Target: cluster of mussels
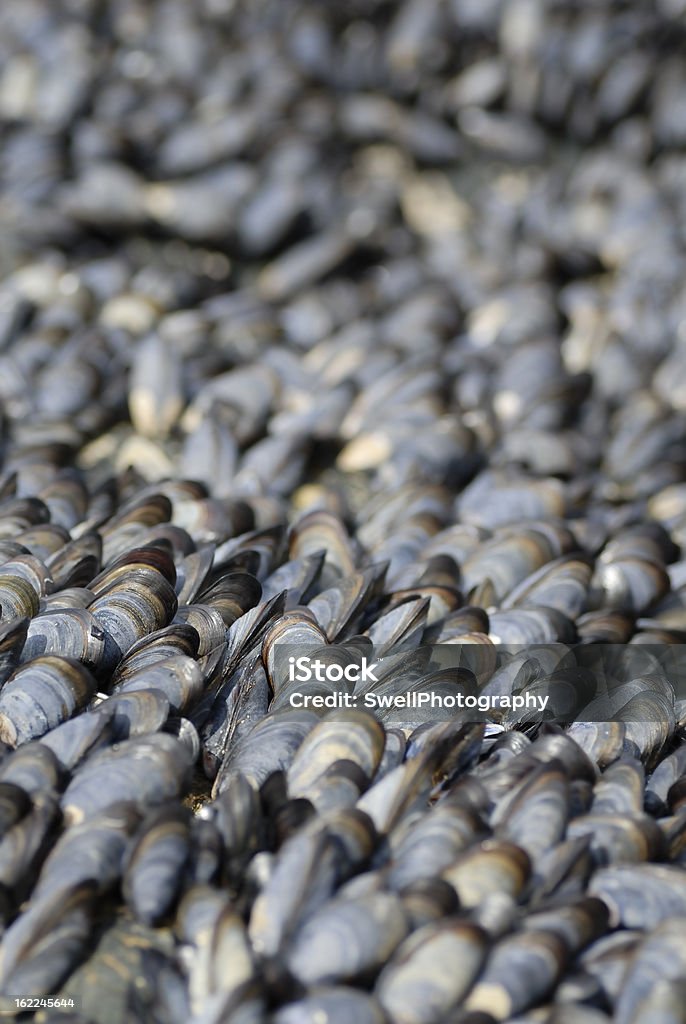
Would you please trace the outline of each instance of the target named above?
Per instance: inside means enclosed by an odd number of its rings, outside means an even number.
[[[684,0],[347,0],[2,0],[0,29],[0,1009],[22,996],[60,996],[74,1004],[40,1011],[37,1020],[101,1024],[477,1024],[505,1020],[562,1024],[682,1024],[686,1019],[686,697],[671,686],[668,654],[686,639],[686,88]],[[497,722],[391,720],[358,710],[293,709],[277,650],[316,650],[334,660],[380,651],[386,694],[433,682],[427,650],[468,644],[461,678],[488,692],[535,683],[573,686],[568,654],[619,644],[604,668],[616,683],[610,722],[559,724],[503,715]]]

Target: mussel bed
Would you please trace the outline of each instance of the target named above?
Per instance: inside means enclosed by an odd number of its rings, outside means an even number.
[[[3,0],[0,13],[0,1012],[47,1024],[604,1024],[686,1024],[686,290],[686,5],[683,0],[57,0]],[[484,696],[553,694],[548,710],[432,713],[410,705],[367,711],[363,698],[461,690]],[[346,691],[348,706],[299,706],[285,653],[310,652],[342,674],[369,656],[381,677],[311,690],[320,698]]]

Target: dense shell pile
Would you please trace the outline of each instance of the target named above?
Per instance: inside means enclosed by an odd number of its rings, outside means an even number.
[[[686,1022],[686,694],[674,694],[663,653],[686,637],[686,84],[684,0],[352,0],[342,3],[242,0],[2,0],[0,33],[0,995],[71,998],[73,1010],[42,1010],[36,1020],[101,1024],[487,1024],[493,1020],[563,1024]],[[547,677],[570,685],[561,657],[542,662],[541,645],[622,645],[612,668],[620,697],[613,723],[450,720],[402,727],[358,710],[291,709],[278,644],[328,651],[338,642],[386,655],[385,692],[425,682],[430,646],[468,643],[471,680],[492,688],[498,642],[522,646],[509,681],[525,673],[527,645],[536,645]]]

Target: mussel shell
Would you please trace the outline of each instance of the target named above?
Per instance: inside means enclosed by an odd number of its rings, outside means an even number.
[[[133,912],[144,924],[155,924],[166,916],[175,902],[183,869],[190,857],[190,814],[186,809],[173,804],[156,809],[144,818],[125,857],[122,890],[125,900]]]
[[[552,989],[564,970],[568,957],[567,945],[555,932],[531,930],[515,934],[500,940],[491,952],[483,972],[466,1001],[466,1007],[471,1010],[481,1010],[490,1014],[497,1020],[504,1020],[539,1002]]]
[[[615,927],[620,925],[626,928],[655,929],[665,918],[683,913],[686,906],[686,887],[681,869],[675,866],[651,864],[634,864],[608,867],[595,872],[589,886],[589,893],[602,899],[610,909],[610,924]]]
[[[471,987],[484,961],[487,950],[487,937],[481,929],[469,922],[447,921],[428,925],[409,936],[398,948],[379,976],[374,991],[388,1016],[399,1024],[427,1024],[440,1019],[464,997]]]
[[[341,521],[331,513],[323,511],[315,511],[302,516],[291,528],[289,543],[289,557],[293,559],[317,555],[325,551],[325,563],[322,569],[322,580],[328,585],[343,576],[350,576],[355,570],[357,553]]]
[[[248,930],[253,949],[262,957],[273,957],[278,953],[285,939],[293,933],[301,922],[310,918],[313,912],[331,896],[340,877],[343,852],[337,842],[325,831],[321,829],[317,831],[299,830],[283,844],[276,859],[272,872],[252,906]]]
[[[382,757],[385,739],[383,729],[373,717],[362,711],[339,711],[324,719],[305,737],[288,769],[287,775],[289,795],[293,797],[308,797],[312,786],[336,762],[342,759],[349,761],[358,766],[368,781],[373,777]]]
[[[279,711],[260,721],[229,750],[218,772],[213,789],[213,797],[222,792],[233,775],[240,773],[259,787],[273,771],[288,768],[307,733],[313,728],[317,721],[316,715],[308,711]]]
[[[127,548],[118,556],[108,562],[102,572],[89,582],[89,588],[96,597],[100,597],[128,582],[136,580],[145,585],[155,585],[157,573],[174,587],[176,580],[176,570],[171,545],[165,541],[160,542]]]
[[[86,488],[80,479],[65,476],[45,485],[42,489],[40,495],[41,499],[49,510],[51,522],[70,530],[80,522],[86,514],[88,497]]]
[[[33,798],[31,807],[4,835],[0,843],[0,884],[12,891],[15,900],[20,900],[34,882],[36,870],[42,859],[46,848],[49,844],[51,836],[59,822],[59,807],[54,794],[43,794]]]
[[[9,622],[26,617],[30,618],[38,613],[40,605],[40,594],[30,582],[18,575],[8,575],[0,577],[0,611],[3,621]]]
[[[193,943],[196,954],[191,967],[188,987],[192,1007],[198,1015],[214,1006],[224,1006],[235,995],[240,1003],[239,993],[244,993],[255,974],[254,959],[242,920],[227,901],[217,891],[196,886],[183,898],[176,920],[183,920],[186,940]]]
[[[342,985],[319,988],[303,998],[283,1006],[276,1011],[273,1018],[275,1024],[316,1024],[323,1019],[332,1024],[347,1024],[353,1020],[358,1024],[383,1024],[385,1016],[377,1001],[372,997],[356,988]]]
[[[61,799],[64,816],[68,822],[77,823],[101,811],[111,804],[123,801],[133,802],[142,807],[155,806],[178,795],[186,787],[191,767],[191,758],[185,744],[173,736],[164,733],[130,739],[118,745],[115,749],[98,752],[89,758],[74,774]]]
[[[219,580],[199,592],[196,603],[208,605],[218,610],[227,628],[244,614],[260,600],[262,587],[259,582],[251,573],[234,571],[222,575]]]
[[[443,878],[429,877],[420,880],[402,888],[400,892],[404,910],[410,923],[410,930],[414,931],[441,918],[455,914],[458,910],[459,904],[455,890]]]
[[[503,604],[503,608],[514,607],[523,604],[536,604],[557,609],[569,618],[575,620],[586,609],[588,589],[591,581],[592,570],[589,559],[565,555],[546,564],[520,583],[509,594]]]
[[[374,972],[386,961],[407,933],[407,921],[398,897],[389,894],[378,893],[359,900],[334,900],[324,905],[314,914],[306,919],[292,941],[287,956],[289,971],[305,985],[321,984],[354,979]]]
[[[185,711],[195,703],[201,694],[204,686],[204,676],[197,662],[183,654],[161,659],[127,673],[114,687],[113,695],[128,694],[137,691],[157,690],[166,696],[171,708],[178,713]]]
[[[203,657],[220,645],[224,643],[226,636],[226,627],[223,619],[217,608],[207,605],[193,604],[179,608],[172,623],[172,627],[178,624],[191,626],[197,632],[199,639],[197,657]]]
[[[524,889],[530,873],[530,861],[525,851],[512,843],[488,840],[460,856],[451,867],[442,872],[442,877],[455,888],[461,905],[465,907],[476,907],[485,896],[494,891],[503,892],[517,899]]]
[[[681,744],[675,751],[663,759],[647,780],[645,787],[645,797],[646,807],[654,812],[666,806],[671,787],[676,784],[682,777],[686,768],[686,744]]]
[[[191,830],[189,860],[186,866],[185,877],[188,884],[193,885],[215,884],[219,882],[221,874],[224,853],[222,839],[216,824],[210,820],[198,817],[194,817],[191,822]]]
[[[615,762],[606,769],[595,784],[592,809],[594,813],[606,813],[627,814],[638,813],[642,811],[645,795],[645,776],[643,765],[638,761],[627,758]]]
[[[102,934],[94,948],[89,949],[89,955],[69,976],[62,990],[66,998],[72,998],[79,1003],[80,1010],[88,1020],[124,1020],[128,1016],[141,1017],[151,1005],[157,1006],[164,1019],[175,1022],[191,1018],[186,991],[173,960],[172,943],[162,930],[154,930],[127,917],[117,921]],[[92,931],[88,941],[93,945]]]
[[[0,739],[12,746],[18,746],[33,738],[41,736],[84,707],[96,689],[95,681],[85,667],[75,660],[50,655],[46,655],[36,658],[16,671],[0,692]]]
[[[86,608],[73,608],[42,612],[30,621],[25,644],[21,654],[21,661],[25,663],[43,655],[57,655],[74,659],[79,661],[92,671],[97,672],[103,657],[105,645],[104,632],[91,613]]]
[[[507,800],[506,810],[501,814],[499,806],[496,811],[499,835],[517,844],[527,852],[535,864],[540,855],[556,845],[565,833],[569,814],[569,794],[567,777],[559,762],[553,761],[534,770],[515,794],[514,799]]]
[[[261,643],[272,623],[276,621],[283,612],[285,603],[283,594],[279,594],[256,605],[233,623],[226,633],[226,655],[222,668],[222,673],[225,677],[234,669],[247,654]]]
[[[2,959],[0,963],[0,984],[5,995],[16,996],[28,985],[36,995],[46,996],[58,990],[62,981],[73,969],[86,951],[94,917],[96,887],[94,882],[86,882],[59,893],[56,899],[46,900],[36,906],[29,922],[19,918],[15,921],[15,928],[23,933],[21,939],[9,930],[4,938]]]
[[[629,1021],[655,1019],[662,1019],[659,1015],[663,998],[669,1006],[674,994],[659,990],[666,983],[683,982],[684,964],[684,925],[682,920],[676,916],[665,919],[654,931],[645,935],[632,956],[616,1006],[616,1019],[623,1024]],[[677,1004],[679,1013],[683,1013],[683,1004]],[[669,1011],[663,1019],[669,1019]]]
[[[646,996],[644,1000],[638,1004],[631,1019],[638,1024],[649,1024],[649,1022],[668,1022],[683,1019],[683,1008],[686,995],[686,982],[679,976],[677,979],[665,978],[658,980]]]
[[[437,805],[428,813],[407,816],[389,835],[392,860],[388,870],[388,884],[394,888],[402,888],[423,879],[430,879],[454,862],[459,854],[485,834],[485,826],[476,813],[468,807],[463,807],[446,800]]]
[[[661,859],[664,849],[663,836],[657,823],[647,815],[631,814],[593,814],[581,816],[570,823],[567,834],[571,838],[587,834],[591,835],[590,850],[597,863],[601,865],[628,863]]]
[[[134,645],[138,641],[148,634],[166,625],[175,616],[177,601],[172,585],[159,573],[155,572],[145,584],[134,579],[125,587],[117,586],[98,597],[89,605],[89,610],[105,632],[106,638],[102,669],[111,670]]]
[[[29,619],[24,618],[14,620],[0,627],[0,683],[4,682],[12,672],[18,663],[28,634]]]
[[[575,722],[570,726],[568,733],[581,747],[587,754],[591,761],[595,762],[601,769],[616,761],[627,749],[631,749],[626,739],[626,727],[623,722]]]
[[[184,407],[184,396],[180,361],[171,346],[165,344],[159,336],[152,334],[137,347],[131,374],[129,394],[129,408],[133,425],[140,434],[151,437],[163,437],[167,435],[178,419]]]
[[[591,897],[586,897],[570,902],[566,905],[557,905],[548,910],[544,910],[528,915],[523,922],[523,928],[549,930],[558,933],[571,953],[577,953],[606,932],[609,919],[609,914],[606,906],[601,900]]]
[[[4,835],[15,823],[27,813],[31,807],[31,802],[29,796],[21,787],[9,782],[0,782],[0,836]]]
[[[67,543],[47,559],[46,564],[52,576],[55,589],[60,590],[70,587],[85,587],[96,578],[101,566],[102,544],[99,534],[91,533],[82,536]]]
[[[317,623],[312,613],[303,609],[297,609],[284,615],[266,631],[262,643],[262,657],[273,691],[277,693],[288,677],[288,667],[283,656],[284,646],[292,652],[302,649],[312,648],[314,650],[325,647],[327,643],[326,636]]]
[[[331,642],[339,641],[356,632],[365,608],[371,599],[381,592],[386,566],[382,564],[341,579],[333,586],[320,592],[308,602],[308,606]]]
[[[91,752],[109,744],[118,737],[113,720],[109,714],[104,711],[97,710],[82,713],[51,730],[40,738],[40,742],[53,752],[64,769],[71,771]]]
[[[241,774],[236,774],[219,795],[215,797],[202,813],[210,817],[217,828],[222,840],[225,852],[226,870],[230,879],[237,879],[251,857],[266,843],[266,829],[257,787]]]
[[[124,852],[140,819],[140,815],[134,805],[123,803],[111,807],[102,813],[83,823],[63,832],[55,843],[43,864],[32,897],[38,901],[47,898],[51,898],[61,891],[69,890],[73,886],[91,880],[97,884],[98,892],[103,895],[118,883],[121,875]]]
[[[154,688],[147,688],[114,694],[97,707],[109,721],[114,739],[118,741],[161,731],[171,712],[169,700],[166,694]]]
[[[325,550],[295,560],[286,562],[269,575],[263,583],[262,599],[267,600],[285,591],[286,595],[285,610],[291,610],[295,607],[306,603],[311,589],[315,586],[323,565],[325,556]]]
[[[0,780],[13,783],[19,786],[32,796],[47,792],[56,791],[61,788],[63,777],[63,770],[54,752],[41,742],[32,742],[19,748],[0,763]]]
[[[175,588],[178,598],[179,608],[194,602],[196,596],[207,580],[212,568],[215,549],[213,545],[209,544],[188,552],[177,567]]]
[[[195,629],[190,625],[172,624],[145,636],[132,647],[113,673],[112,680],[114,684],[118,684],[146,667],[163,660],[179,655],[196,658],[200,644],[200,639]]]

